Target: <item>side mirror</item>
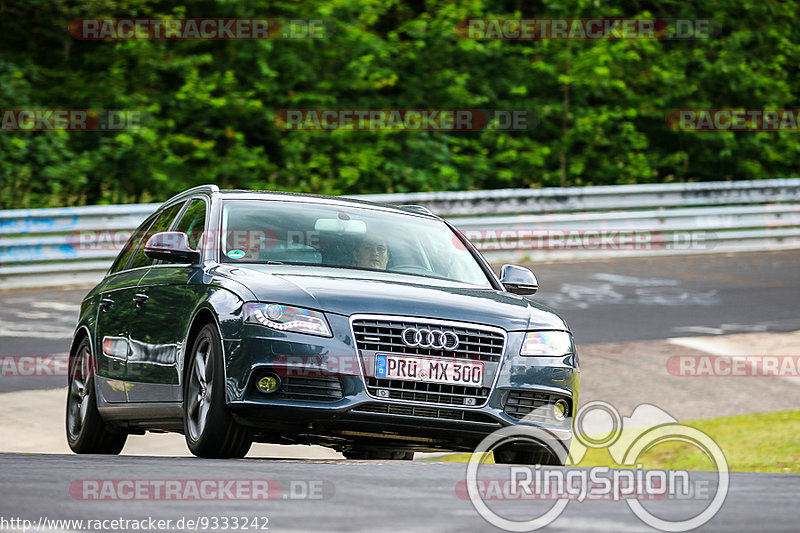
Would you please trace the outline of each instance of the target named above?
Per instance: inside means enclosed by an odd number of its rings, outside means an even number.
[[[501,282],[507,291],[521,295],[528,295],[536,293],[538,289],[538,280],[531,270],[517,265],[506,264],[501,267]]]
[[[199,259],[200,255],[199,251],[190,248],[187,235],[182,232],[160,232],[151,236],[146,243],[144,251],[146,256],[152,259],[162,260],[173,263],[194,263]]]

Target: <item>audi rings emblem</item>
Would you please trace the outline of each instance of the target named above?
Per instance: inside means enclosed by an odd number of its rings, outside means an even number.
[[[402,340],[404,344],[410,347],[414,347],[440,349],[451,351],[455,350],[459,344],[459,337],[453,332],[447,331],[411,328],[406,328],[402,333]]]

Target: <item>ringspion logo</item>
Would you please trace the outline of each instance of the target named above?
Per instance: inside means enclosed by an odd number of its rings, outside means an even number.
[[[626,418],[613,405],[602,401],[591,401],[567,417],[563,425],[574,429],[574,438],[572,442],[541,424],[542,418],[548,416],[549,406],[536,407],[515,426],[506,426],[489,434],[475,449],[468,462],[465,480],[456,484],[456,495],[469,500],[480,516],[495,527],[508,531],[533,531],[546,527],[559,517],[571,501],[624,501],[635,516],[648,526],[664,531],[678,532],[696,529],[713,518],[725,502],[730,480],[727,459],[719,445],[706,434],[695,428],[683,425],[663,410],[651,404],[641,404]],[[505,448],[521,445],[547,453],[558,464],[578,464],[590,449],[604,449],[621,468],[593,467],[585,469],[533,466],[510,466],[507,477],[498,479],[497,474],[505,471],[493,465],[491,477],[480,476],[480,469],[490,453],[503,453]],[[659,445],[672,442],[686,443],[704,453],[716,474],[716,481],[694,477],[684,470],[643,470],[640,460],[648,451]],[[692,500],[699,502],[699,507],[678,506],[665,518],[642,505],[650,500],[661,500],[665,503]],[[503,500],[523,502],[522,509],[512,517],[491,506],[491,502]],[[533,500],[551,501],[550,507],[523,505]]]
[[[664,500],[677,494],[689,494],[692,490],[692,483],[686,470],[669,472],[653,470],[645,471],[639,468],[625,470],[596,467],[592,470],[576,470],[542,469],[540,464],[533,467],[512,467],[512,475],[510,479],[497,478],[493,479],[476,479],[476,486],[482,501],[554,501],[565,499],[572,501],[621,501],[632,499],[643,501],[650,500]],[[463,500],[470,500],[466,480],[460,480],[456,485],[456,495]]]

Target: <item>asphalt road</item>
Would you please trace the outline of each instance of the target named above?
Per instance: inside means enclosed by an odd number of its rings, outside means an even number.
[[[800,251],[616,259],[603,261],[539,264],[529,265],[538,276],[541,290],[534,298],[558,311],[569,323],[578,344],[659,339],[681,336],[800,330]],[[18,290],[0,292],[0,356],[66,354],[82,298],[88,287],[58,289]],[[64,385],[63,377],[0,379],[0,392],[59,387]]]
[[[455,487],[465,479],[465,465],[456,463],[378,461],[246,460],[231,461],[170,458],[78,456],[1,454],[0,459],[0,517],[29,519],[37,524],[41,516],[50,519],[172,519],[222,516],[267,517],[270,532],[320,531],[377,532],[418,531],[444,532],[501,531],[484,521],[466,497],[460,497]],[[796,500],[800,487],[800,475],[732,474],[726,500],[715,517],[699,531],[796,531],[800,515]],[[265,480],[281,484],[274,500],[172,501],[137,501],[113,499],[119,492],[98,492],[111,500],[93,501],[81,499],[92,495],[82,491],[83,480],[112,480]],[[650,531],[622,501],[571,502],[546,531]],[[662,517],[678,520],[700,513],[710,500],[701,497],[644,503],[646,508]],[[517,520],[532,519],[550,507],[550,502],[497,501],[487,504],[502,515]],[[713,497],[717,478],[715,473],[694,472],[689,475],[694,486],[710,486],[709,497]],[[509,480],[509,466],[488,465],[479,470],[480,478]]]
[[[223,461],[168,457],[118,457],[0,454],[0,532],[20,527],[7,521],[17,517],[37,523],[41,519],[181,519],[245,516],[264,526],[264,516],[270,531],[500,531],[480,516],[468,499],[456,491],[465,477],[465,465],[457,463],[278,459]],[[647,340],[680,336],[799,330],[798,298],[800,294],[800,252],[769,253],[656,258],[530,265],[538,276],[542,288],[537,298],[560,312],[570,324],[579,344]],[[66,354],[80,301],[87,288],[0,291],[0,356]],[[797,531],[800,512],[796,502],[800,484],[799,475],[733,473],[727,499],[718,514],[699,531]],[[69,489],[84,480],[271,480],[281,484],[275,500],[153,501],[109,500],[88,502]],[[650,526],[640,521],[624,502],[602,501],[571,502],[546,531],[653,531]],[[645,506],[661,516],[682,519],[700,512],[707,501],[699,498],[647,502]],[[550,507],[549,502],[499,501],[488,505],[508,518],[531,519]],[[64,387],[64,376],[0,379],[0,392]],[[508,479],[508,467],[494,465],[481,468],[481,478]],[[716,474],[695,472],[689,474],[694,485],[716,486]],[[302,498],[304,490],[320,490],[321,498]],[[79,529],[75,524],[60,529]]]
[[[537,298],[559,312],[568,322],[578,343],[618,342],[686,336],[760,332],[780,332],[800,330],[800,251],[751,253],[618,259],[600,262],[559,263],[528,265],[537,274],[541,288]]]

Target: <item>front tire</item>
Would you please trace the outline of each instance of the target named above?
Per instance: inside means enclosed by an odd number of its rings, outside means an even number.
[[[112,431],[103,421],[97,408],[96,393],[94,385],[94,367],[90,341],[88,337],[84,337],[78,346],[76,352],[70,359],[70,369],[68,381],[68,395],[66,407],[66,431],[68,443],[73,452],[79,454],[96,454],[117,455],[122,451],[127,439],[127,433]]]
[[[195,456],[207,458],[240,458],[245,456],[251,447],[252,441],[249,431],[234,421],[226,405],[222,343],[219,333],[213,324],[207,324],[197,334],[191,344],[186,364],[188,371],[185,378],[184,391],[184,433],[188,448]]]

